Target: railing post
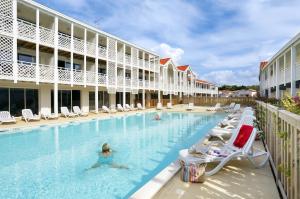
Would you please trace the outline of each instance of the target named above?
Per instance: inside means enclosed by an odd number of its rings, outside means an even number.
[[[296,94],[296,87],[295,83],[296,71],[296,48],[297,47],[293,46],[291,48],[291,69],[290,73],[291,77],[291,96],[295,96]]]
[[[95,85],[96,83],[95,88],[95,112],[98,113],[99,106],[98,101],[98,84],[99,86],[98,77],[98,55],[99,57],[98,52],[98,44],[99,36],[97,32],[96,34],[96,39],[95,44],[96,42],[96,49],[95,47],[96,52],[95,67]]]
[[[54,46],[54,112],[57,117],[58,115],[58,17],[55,17],[55,25],[54,23],[55,29]]]

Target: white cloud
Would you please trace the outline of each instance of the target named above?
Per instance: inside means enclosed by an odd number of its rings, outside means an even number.
[[[153,48],[152,50],[158,53],[163,57],[168,57],[172,58],[172,59],[176,65],[178,65],[180,60],[181,60],[184,53],[184,50],[180,48],[174,48],[167,44],[163,43],[158,46]]]

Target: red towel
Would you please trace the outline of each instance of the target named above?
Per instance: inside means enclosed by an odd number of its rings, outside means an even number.
[[[235,146],[239,148],[243,148],[246,143],[247,143],[248,139],[249,139],[254,127],[249,125],[242,125],[242,127],[241,127],[237,136],[233,144]]]

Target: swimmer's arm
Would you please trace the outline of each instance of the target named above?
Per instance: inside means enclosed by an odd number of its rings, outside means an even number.
[[[86,171],[100,167],[102,165],[98,162],[96,163],[90,167],[91,168],[86,169]]]
[[[125,169],[129,169],[129,167],[125,165],[120,165],[112,163],[111,166],[113,168]]]

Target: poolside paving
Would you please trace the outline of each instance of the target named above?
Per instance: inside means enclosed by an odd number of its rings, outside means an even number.
[[[206,178],[205,183],[185,183],[180,178],[180,171],[155,195],[154,199],[216,199],[220,198],[225,199],[229,198],[246,199],[280,199],[269,163],[264,167],[256,170],[248,160],[233,160],[228,163],[221,171],[214,175]],[[256,141],[256,147],[263,148],[261,141]]]

